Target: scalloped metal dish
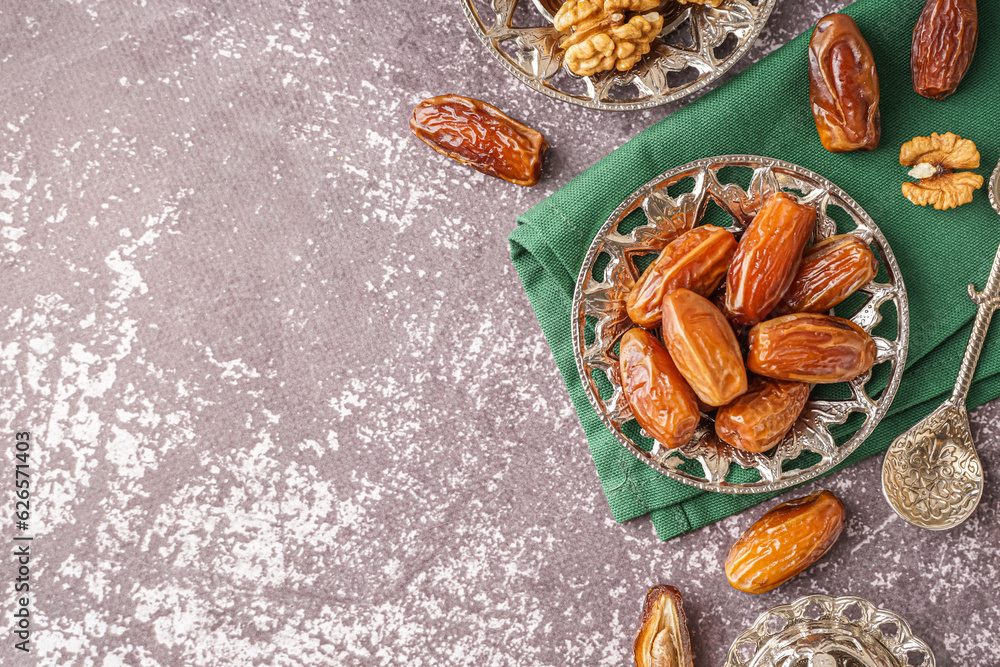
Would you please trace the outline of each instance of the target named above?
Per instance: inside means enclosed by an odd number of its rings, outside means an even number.
[[[725,667],[907,667],[912,664],[921,667],[936,667],[935,657],[927,644],[913,635],[906,621],[891,611],[882,610],[863,598],[848,596],[835,598],[823,595],[810,595],[789,604],[775,607],[760,615],[753,626],[738,636],[731,647]],[[922,657],[922,663],[911,662],[918,655]]]
[[[775,159],[756,156],[734,155],[702,159],[665,172],[632,194],[612,214],[599,231],[585,256],[574,294],[572,330],[575,357],[582,384],[595,411],[617,440],[642,462],[666,476],[704,490],[737,494],[779,490],[807,481],[840,463],[866,439],[885,415],[898,388],[905,363],[909,335],[908,302],[899,267],[884,236],[866,212],[836,185],[807,169]],[[711,417],[705,416],[689,444],[668,450],[654,441],[649,451],[625,434],[622,427],[634,418],[621,387],[615,343],[633,324],[626,313],[625,300],[639,273],[634,262],[639,255],[659,252],[678,229],[690,229],[700,221],[711,199],[734,219],[732,229],[738,236],[752,219],[768,195],[785,190],[817,208],[817,228],[814,241],[836,234],[836,221],[827,214],[830,207],[839,207],[857,227],[850,231],[875,247],[888,276],[888,283],[871,282],[859,289],[869,297],[851,319],[869,333],[883,319],[879,310],[888,301],[895,306],[898,325],[894,341],[876,336],[877,363],[891,362],[891,376],[876,400],[869,396],[865,385],[872,376],[869,372],[847,383],[852,397],[842,400],[810,400],[790,434],[769,454],[755,454],[736,449],[716,439]],[[845,422],[852,412],[862,412],[867,419],[846,443],[838,447],[828,428]],[[718,172],[725,167],[747,167],[753,170],[748,191],[736,184],[719,182]],[[738,483],[725,480],[732,465],[759,471],[759,481]],[[619,223],[641,206],[648,221],[624,234],[618,231]],[[695,183],[691,192],[670,196],[668,187],[690,177]],[[595,378],[594,373],[603,372],[614,390],[605,401]],[[809,466],[800,461],[786,470],[786,463],[795,461],[808,452],[819,454],[819,460]],[[609,258],[599,281],[593,277],[595,265],[602,254]],[[587,345],[587,318],[594,320],[594,341]],[[703,474],[691,473],[688,461],[698,461]]]
[[[623,111],[645,109],[665,104],[696,92],[715,80],[741,59],[756,40],[777,0],[760,0],[756,6],[748,0],[726,0],[717,8],[701,5],[669,4],[663,12],[665,16],[664,27],[649,53],[628,72],[609,71],[586,77],[579,77],[565,70],[565,78],[557,76],[563,69],[563,55],[558,45],[561,35],[550,25],[539,27],[514,25],[515,9],[522,0],[492,0],[491,8],[495,16],[484,19],[473,0],[462,0],[465,13],[479,38],[495,58],[512,74],[537,91],[560,100],[595,109]],[[545,20],[552,21],[551,8],[561,5],[558,0],[534,0],[535,7]],[[666,43],[671,34],[689,27],[691,46],[674,46]],[[672,85],[669,80],[691,68],[697,73],[693,80]],[[727,55],[716,57],[715,50],[724,44],[731,34],[735,39],[735,45]],[[621,99],[623,89],[633,85],[639,94]],[[512,40],[517,48],[512,55],[500,45]],[[585,92],[574,92],[571,88],[579,88],[581,81]]]

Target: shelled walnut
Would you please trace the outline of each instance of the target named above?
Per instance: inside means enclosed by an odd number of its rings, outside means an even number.
[[[957,207],[972,201],[974,191],[982,187],[984,180],[981,175],[970,172],[955,172],[959,169],[972,169],[980,167],[980,154],[974,143],[948,131],[943,136],[933,132],[930,137],[916,137],[901,147],[899,160],[901,165],[913,167],[908,173],[911,177],[920,179],[918,183],[906,182],[902,185],[903,195],[913,203],[923,206],[931,205],[936,209],[943,210]]]
[[[581,76],[588,76],[608,70],[628,71],[651,49],[651,43],[663,28],[663,17],[654,10],[661,4],[659,0],[570,0],[563,4],[555,16],[553,23],[555,28],[566,35],[560,44],[565,53],[565,62],[572,72]],[[626,12],[647,12],[642,14],[627,16]]]
[[[717,7],[722,4],[723,0],[676,0],[680,5],[687,4],[696,4],[705,5],[713,7]]]

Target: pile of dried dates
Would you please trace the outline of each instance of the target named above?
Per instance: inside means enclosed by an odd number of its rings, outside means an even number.
[[[622,386],[634,416],[646,433],[670,449],[688,443],[704,416],[714,414],[716,437],[734,447],[751,452],[768,452],[789,432],[806,404],[812,385],[848,381],[870,370],[876,359],[874,339],[852,322],[826,313],[876,276],[879,264],[868,244],[852,234],[835,235],[812,245],[817,211],[783,191],[768,197],[740,239],[727,229],[707,224],[686,231],[670,241],[630,289],[625,310],[635,325],[619,341],[619,369]],[[832,547],[845,527],[846,508],[831,491],[820,491],[773,507],[748,528],[730,550],[724,568],[732,587],[754,595],[771,591],[809,567]],[[660,585],[648,591],[634,648],[636,667],[693,667],[693,655],[680,590]]]
[[[823,314],[875,276],[879,264],[867,244],[853,235],[834,236],[807,248],[816,213],[783,193],[768,200],[739,242],[726,230],[708,225],[690,231],[671,242],[635,285],[627,301],[629,317],[641,327],[662,326],[663,346],[647,329],[631,328],[620,343],[620,369],[623,388],[636,418],[646,432],[668,448],[685,444],[705,411],[715,409],[715,432],[719,439],[748,452],[767,452],[790,430],[808,399],[811,384],[849,380],[871,368],[876,352],[873,340],[852,322]],[[877,149],[881,135],[879,83],[873,53],[852,17],[834,13],[819,20],[809,44],[810,101],[820,141],[826,150],[836,153]],[[806,569],[833,546],[845,526],[846,512],[841,500],[827,490],[775,506],[749,527],[731,548],[724,567],[731,586],[752,595],[771,591]],[[956,92],[974,57],[978,34],[977,0],[927,0],[913,33],[910,68],[915,93],[940,101]],[[947,210],[968,203],[983,184],[982,176],[963,169],[978,169],[981,158],[974,142],[948,132],[917,137],[902,146],[899,161],[917,181],[902,184],[903,195],[915,204]],[[690,667],[694,661],[680,592],[674,587],[659,585],[648,591],[634,648],[636,667]],[[744,335],[746,339],[746,369],[756,376],[749,380],[740,361]]]
[[[808,247],[815,228],[816,210],[783,191],[768,198],[738,242],[731,230],[711,225],[698,226],[670,241],[633,287],[626,300],[627,315],[640,326],[627,331],[619,343],[619,368],[622,387],[637,422],[645,432],[669,449],[688,443],[704,413],[714,413],[717,438],[747,452],[765,452],[775,447],[794,425],[808,398],[812,384],[846,382],[868,371],[875,362],[876,347],[872,337],[851,321],[825,314],[877,275],[878,262],[869,246],[852,234],[837,235]],[[660,326],[662,342],[649,330]]]
[[[815,384],[847,382],[869,371],[876,359],[876,346],[870,335],[850,321],[827,313],[875,276],[880,265],[870,247],[857,236],[843,233],[809,245],[815,234],[816,210],[784,192],[769,197],[740,239],[726,228],[703,224],[672,239],[629,291],[626,311],[634,324],[619,340],[619,378],[634,417],[646,433],[668,449],[688,444],[703,418],[712,416],[717,439],[743,451],[762,453],[772,450],[795,425]],[[837,12],[819,20],[809,42],[809,99],[820,142],[831,153],[877,149],[881,136],[879,79],[873,52],[854,19]],[[425,99],[414,110],[409,124],[414,134],[436,151],[494,177],[527,187],[538,183],[548,144],[542,134],[484,102],[454,94]],[[832,547],[845,527],[846,511],[841,501],[830,491],[820,491],[773,507],[748,528],[730,550],[724,568],[732,587],[754,595],[771,591],[809,567]],[[553,18],[568,69],[582,77],[609,70],[627,71],[643,58],[664,25],[662,0],[566,0]],[[956,92],[974,57],[978,36],[977,0],[927,0],[913,32],[910,66],[914,91],[925,98],[943,100]],[[980,156],[974,142],[947,131],[913,139],[901,147],[899,161],[917,181],[902,184],[903,195],[916,204],[947,210],[967,203],[983,184],[982,176],[966,170],[979,168]],[[693,654],[680,590],[662,584],[648,590],[634,647],[636,667],[693,667]],[[674,0],[718,7],[722,0]]]

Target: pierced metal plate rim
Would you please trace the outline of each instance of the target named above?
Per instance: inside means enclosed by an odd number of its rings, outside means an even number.
[[[989,201],[993,209],[1000,215],[1000,193],[997,192],[1000,190],[1000,160],[997,164],[991,175],[989,181],[989,186],[987,191]]]
[[[741,60],[758,39],[778,0],[760,0],[760,13],[746,38],[718,66],[705,74],[701,74],[691,83],[682,85],[673,93],[662,96],[653,96],[640,101],[604,101],[588,100],[541,84],[538,79],[527,75],[517,67],[498,46],[494,44],[486,31],[472,0],[461,0],[464,13],[480,41],[490,53],[508,72],[535,91],[558,100],[591,109],[611,111],[634,111],[650,109],[667,104],[697,93],[715,81]],[[692,4],[689,9],[702,11],[702,5]],[[613,76],[628,78],[630,72],[621,72]],[[660,33],[659,40],[668,35]]]
[[[768,627],[771,619],[776,617],[785,620],[788,624],[813,620],[805,614],[811,605],[817,605],[828,615],[838,615],[844,618],[847,624],[858,626],[882,644],[900,663],[901,667],[908,665],[906,653],[912,651],[921,652],[926,658],[921,667],[936,667],[936,659],[928,644],[914,635],[908,623],[898,613],[880,608],[866,599],[855,596],[844,596],[836,597],[820,594],[803,596],[791,603],[773,607],[760,614],[751,626],[740,633],[731,645],[724,667],[746,667],[769,637],[782,632],[784,628],[773,631]],[[744,661],[739,655],[740,647],[745,644],[755,644],[754,655]],[[862,614],[857,621],[846,617],[845,611],[856,604]],[[896,633],[889,638],[879,629],[886,624],[896,625]]]
[[[898,264],[885,237],[867,212],[834,183],[804,167],[778,159],[761,156],[732,154],[699,159],[668,170],[644,184],[623,201],[611,214],[596,234],[583,260],[574,291],[571,325],[574,355],[580,380],[591,406],[603,424],[626,449],[642,463],[667,477],[702,490],[733,494],[748,494],[782,490],[806,482],[828,471],[846,459],[871,433],[888,411],[900,384],[907,354],[909,331],[908,299]],[[586,319],[581,315],[585,285],[601,246],[610,229],[628,213],[639,207],[643,199],[657,190],[660,184],[683,173],[713,168],[721,169],[727,166],[779,169],[812,181],[850,206],[871,232],[873,241],[877,242],[888,272],[899,294],[892,299],[898,308],[898,329],[894,353],[890,358],[893,366],[891,375],[871,414],[847,442],[837,448],[836,455],[823,464],[791,471],[776,480],[741,483],[726,482],[724,474],[721,482],[710,482],[692,476],[653,460],[648,454],[621,433],[598,402],[590,385],[583,353],[582,328],[578,322]]]

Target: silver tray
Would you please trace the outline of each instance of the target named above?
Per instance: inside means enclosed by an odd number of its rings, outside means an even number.
[[[462,0],[465,13],[481,41],[509,72],[537,91],[558,99],[591,108],[609,110],[634,110],[650,108],[676,100],[702,89],[732,67],[754,44],[777,0],[727,0],[716,8],[699,5],[682,5],[671,2],[663,9],[664,27],[649,53],[628,72],[607,71],[587,77],[576,76],[563,67],[563,55],[558,45],[562,35],[552,27],[552,9],[561,5],[561,0],[533,0],[534,8],[524,0]]]
[[[936,667],[935,657],[926,643],[913,636],[907,623],[895,613],[879,609],[865,599],[847,596],[835,598],[823,595],[805,596],[790,604],[772,608],[757,619],[753,627],[743,632],[732,644],[725,667],[909,667]]]
[[[583,261],[572,304],[572,329],[574,352],[580,378],[592,407],[617,440],[641,461],[665,476],[704,490],[737,494],[780,490],[812,479],[840,463],[866,439],[885,415],[898,388],[905,363],[909,331],[907,296],[899,268],[886,239],[866,212],[837,186],[806,168],[771,158],[732,154],[699,160],[664,172],[627,198],[613,213],[598,232]],[[732,230],[739,236],[770,194],[783,190],[816,207],[818,215],[814,242],[837,233],[836,221],[827,213],[838,207],[857,228],[848,230],[874,247],[889,279],[884,283],[872,281],[858,290],[868,298],[850,319],[870,334],[882,318],[879,308],[890,302],[896,310],[897,332],[894,340],[873,336],[877,347],[876,365],[891,362],[891,372],[885,388],[874,398],[867,392],[871,371],[847,383],[851,396],[842,400],[810,400],[789,435],[769,454],[756,454],[739,450],[716,439],[711,418],[706,415],[689,444],[669,450],[654,441],[645,448],[622,430],[634,418],[621,387],[616,343],[633,324],[625,309],[626,294],[640,274],[635,262],[639,256],[658,253],[678,229],[690,229],[700,221],[710,200],[733,218]],[[866,419],[848,441],[838,447],[828,427],[844,423],[853,412],[863,413]],[[747,191],[736,183],[721,183],[718,174],[723,167],[747,167],[753,170]],[[732,465],[759,471],[759,481],[733,482],[725,480]],[[627,216],[641,207],[647,222],[624,233],[617,229]],[[667,188],[692,178],[693,190],[671,197]],[[598,373],[610,383],[611,393],[602,398]],[[594,276],[595,266],[603,255],[607,263],[599,280]],[[811,465],[804,461],[810,451],[819,457]],[[588,318],[593,326],[593,340],[588,340]]]

